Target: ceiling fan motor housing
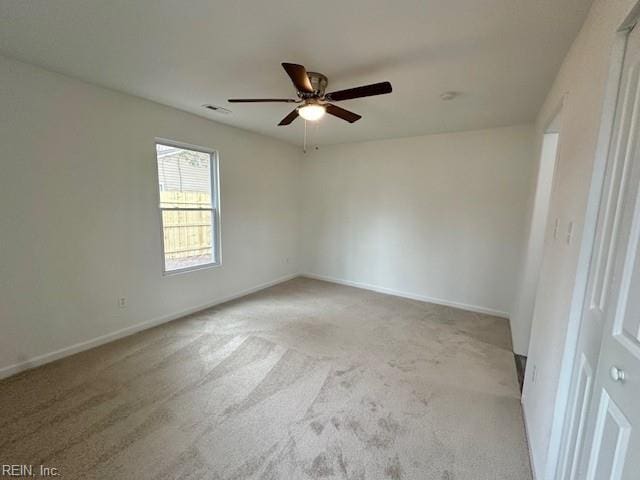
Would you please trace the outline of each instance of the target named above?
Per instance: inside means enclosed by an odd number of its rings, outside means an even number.
[[[328,80],[326,76],[320,73],[314,72],[307,72],[310,81],[314,92],[310,93],[299,92],[299,95],[303,98],[315,98],[324,96],[328,82]]]

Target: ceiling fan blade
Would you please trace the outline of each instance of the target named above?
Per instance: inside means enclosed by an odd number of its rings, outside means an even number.
[[[330,114],[340,118],[350,123],[354,123],[363,117],[362,116],[352,112],[344,109],[335,105],[327,104],[326,107],[326,112]]]
[[[294,110],[281,120],[278,126],[285,126],[290,124],[299,116],[298,113],[297,109],[294,109]]]
[[[392,93],[392,85],[388,81],[342,90],[325,94],[325,99],[331,101],[339,101],[365,97]]]
[[[271,98],[267,99],[228,99],[228,102],[233,103],[255,103],[272,102],[296,103],[299,100],[291,99],[280,99]]]
[[[285,62],[281,64],[291,79],[298,92],[308,93],[312,93],[314,91],[304,66],[298,64],[288,63]]]

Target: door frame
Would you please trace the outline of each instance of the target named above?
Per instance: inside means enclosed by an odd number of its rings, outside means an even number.
[[[610,144],[612,137],[619,90],[622,78],[623,65],[628,33],[640,18],[640,0],[638,0],[631,9],[616,31],[612,32],[615,36],[614,42],[610,55],[609,67],[601,116],[591,181],[588,198],[574,287],[570,307],[566,337],[561,364],[559,382],[555,400],[551,432],[548,449],[546,468],[541,480],[557,480],[560,473],[562,444],[568,432],[570,420],[567,416],[571,391],[573,387],[574,369],[579,363],[577,348],[582,325],[586,293],[596,234],[598,215],[604,184]]]

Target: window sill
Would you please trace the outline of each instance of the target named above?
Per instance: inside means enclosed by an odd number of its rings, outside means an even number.
[[[211,263],[178,269],[174,270],[167,271],[163,271],[163,277],[171,276],[193,272],[195,271],[211,269],[222,266],[222,262],[218,262],[216,263]]]

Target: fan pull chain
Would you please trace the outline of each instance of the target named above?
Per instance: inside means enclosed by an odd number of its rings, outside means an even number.
[[[303,153],[307,154],[306,144],[307,146],[307,122],[308,121],[304,120],[304,134],[303,149]]]

